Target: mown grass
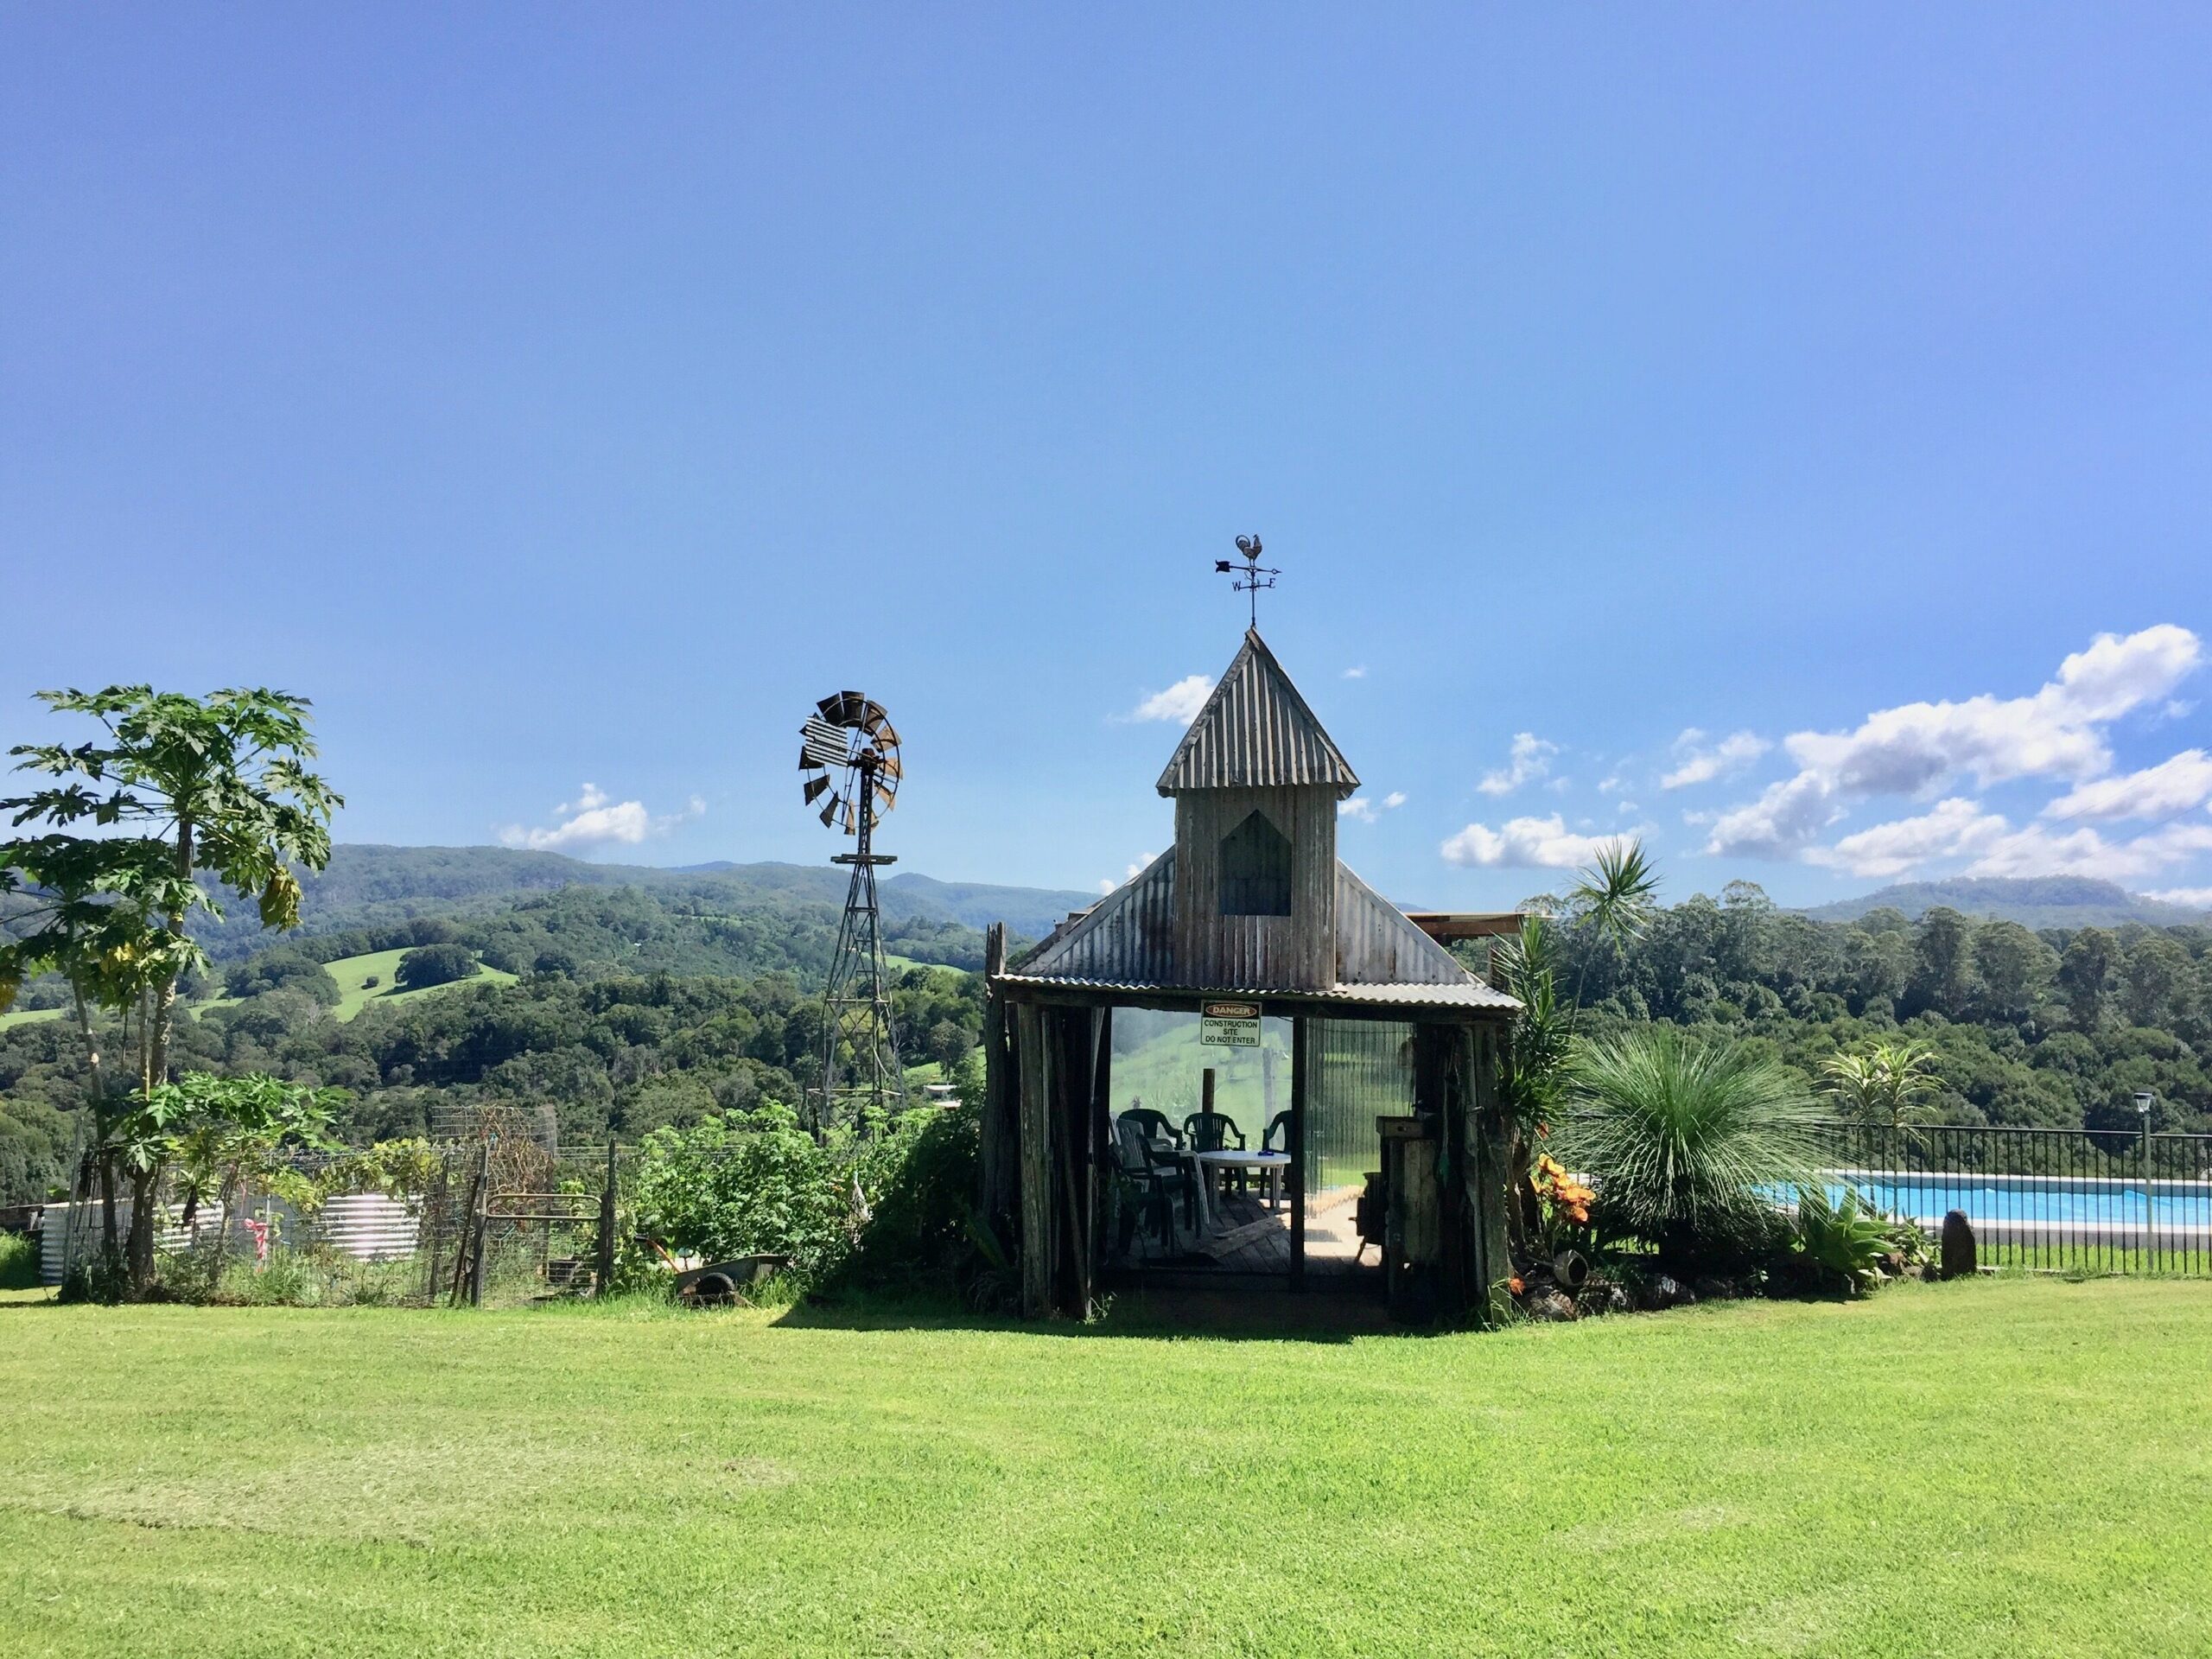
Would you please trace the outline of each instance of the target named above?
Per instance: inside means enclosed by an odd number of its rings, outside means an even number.
[[[1747,1304],[1472,1336],[1319,1340],[1190,1339],[1063,1329],[969,1329],[628,1308],[507,1313],[0,1307],[0,1653],[446,1654],[1306,1653],[2016,1655],[2204,1652],[2212,1615],[2202,1541],[2212,1520],[2212,1441],[2202,1424],[2212,1361],[2212,1285],[2010,1281],[1891,1289],[1864,1305]]]

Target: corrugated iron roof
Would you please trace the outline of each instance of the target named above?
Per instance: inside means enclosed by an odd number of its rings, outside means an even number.
[[[1357,789],[1359,779],[1255,630],[1249,630],[1241,650],[1192,723],[1158,782],[1159,793],[1168,795],[1187,790],[1294,785],[1328,785],[1343,799]]]
[[[1338,983],[1322,993],[1258,985],[1192,985],[1177,970],[1174,936],[1174,856],[1172,849],[1041,946],[1005,978],[1012,982],[1124,992],[1225,991],[1278,996],[1309,996],[1386,1005],[1470,1007],[1510,1010],[1519,1006],[1514,999],[1480,980],[1339,861],[1337,865]]]
[[[1004,983],[1137,995],[1206,995],[1232,990],[1237,996],[1317,1002],[1354,1002],[1371,1006],[1418,1007],[1470,1007],[1510,1012],[1520,1006],[1512,997],[1478,981],[1461,986],[1406,985],[1338,985],[1321,991],[1264,987],[1195,987],[1179,984],[1037,975],[1022,972],[1000,976]]]

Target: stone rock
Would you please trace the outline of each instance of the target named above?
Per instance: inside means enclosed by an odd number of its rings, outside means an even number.
[[[1529,1299],[1528,1310],[1534,1318],[1559,1322],[1571,1321],[1578,1317],[1578,1310],[1573,1300],[1556,1289],[1535,1294]]]
[[[1971,1223],[1964,1211],[1955,1209],[1947,1213],[1942,1223],[1940,1249],[1941,1273],[1944,1279],[1974,1276],[1977,1270],[1977,1243]]]

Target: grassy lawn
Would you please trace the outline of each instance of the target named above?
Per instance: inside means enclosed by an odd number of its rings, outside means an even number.
[[[8,1030],[15,1026],[60,1018],[68,1011],[62,1009],[16,1009],[0,1014],[0,1031]]]
[[[2212,1284],[2010,1281],[1892,1289],[1863,1306],[1755,1304],[1441,1338],[1166,1340],[1135,1332],[936,1328],[629,1308],[505,1313],[0,1307],[0,1654],[338,1654],[1329,1653],[2003,1655],[2206,1652],[2212,1602],[2202,1541],[2212,1522]]]

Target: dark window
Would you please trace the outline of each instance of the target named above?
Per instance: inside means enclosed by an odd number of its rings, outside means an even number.
[[[1259,810],[1249,813],[1219,844],[1220,912],[1224,915],[1287,915],[1291,914],[1292,846],[1290,842]]]

